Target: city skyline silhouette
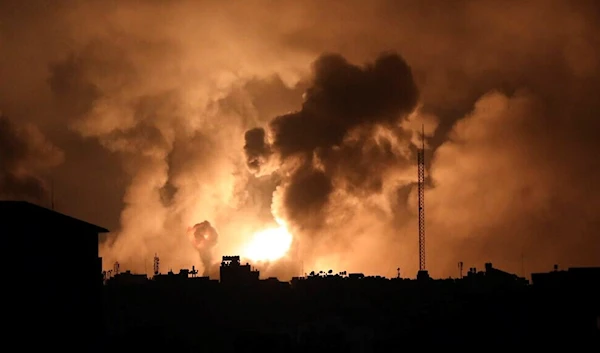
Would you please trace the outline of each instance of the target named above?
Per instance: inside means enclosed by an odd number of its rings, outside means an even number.
[[[20,348],[92,351],[327,351],[360,352],[406,349],[414,339],[421,346],[490,349],[497,346],[590,347],[600,332],[599,270],[600,266],[600,165],[598,161],[600,121],[600,3],[593,0],[472,0],[436,1],[391,0],[214,2],[203,0],[151,1],[136,0],[59,2],[3,0],[0,5],[0,233],[5,241],[9,336]]]

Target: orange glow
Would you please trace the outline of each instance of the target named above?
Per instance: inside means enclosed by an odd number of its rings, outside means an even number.
[[[275,261],[285,256],[290,248],[293,236],[289,232],[285,224],[280,220],[276,220],[280,227],[265,229],[254,233],[250,241],[243,250],[243,257],[253,261]]]

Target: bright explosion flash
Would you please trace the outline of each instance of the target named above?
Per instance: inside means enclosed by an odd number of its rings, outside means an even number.
[[[291,245],[293,236],[289,232],[283,222],[277,222],[281,225],[276,228],[270,228],[254,233],[250,242],[245,248],[243,257],[256,262],[263,261],[275,261],[285,256]]]

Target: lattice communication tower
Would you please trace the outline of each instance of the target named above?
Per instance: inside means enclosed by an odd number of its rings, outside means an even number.
[[[425,233],[424,198],[424,188],[425,166],[424,155],[425,151],[424,142],[425,138],[424,131],[424,126],[422,126],[422,144],[421,148],[418,153],[418,205],[419,241],[419,271],[426,271],[425,244]]]

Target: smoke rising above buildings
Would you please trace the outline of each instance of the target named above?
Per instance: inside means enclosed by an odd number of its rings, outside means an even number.
[[[457,262],[480,263],[491,261],[510,272],[520,272],[523,252],[526,272],[542,271],[555,262],[564,266],[597,264],[599,195],[594,185],[600,174],[597,158],[598,104],[599,13],[596,1],[479,1],[399,2],[390,0],[330,2],[208,2],[70,1],[68,6],[7,0],[0,3],[0,107],[14,126],[33,126],[57,147],[36,143],[40,135],[20,134],[21,146],[38,146],[13,156],[15,149],[4,146],[9,128],[0,128],[2,195],[20,188],[4,186],[18,175],[22,185],[39,185],[18,194],[42,196],[43,183],[25,183],[25,176],[43,180],[53,176],[59,210],[113,230],[101,247],[103,259],[140,272],[157,251],[165,267],[199,267],[198,253],[185,235],[187,228],[204,219],[219,231],[219,242],[213,248],[215,254],[237,255],[250,235],[272,224],[274,216],[285,220],[299,245],[292,249],[304,258],[304,269],[334,269],[393,275],[399,265],[404,273],[417,272],[415,145],[422,122],[426,133],[428,265],[433,276],[454,275]],[[271,276],[287,272],[274,264]],[[56,151],[64,151],[62,164]]]
[[[313,65],[313,80],[305,95],[301,110],[276,117],[268,123],[268,133],[262,128],[247,130],[245,148],[248,166],[253,172],[260,173],[262,165],[268,162],[270,158],[277,158],[285,171],[281,192],[282,196],[283,217],[294,222],[297,227],[317,231],[325,225],[326,209],[331,194],[337,187],[354,194],[381,192],[384,175],[388,169],[410,165],[412,156],[394,148],[393,141],[411,137],[401,124],[416,107],[418,99],[418,91],[408,64],[397,54],[388,53],[378,57],[374,63],[361,67],[352,64],[340,55],[325,55],[318,58]],[[266,135],[272,136],[272,141],[267,141]]]
[[[214,247],[217,243],[218,239],[218,234],[215,228],[211,226],[210,222],[204,221],[196,224],[188,229],[188,234],[189,232],[191,242],[198,252],[204,268],[204,276],[208,276],[210,268],[214,263],[213,259],[214,257],[212,252]]]

